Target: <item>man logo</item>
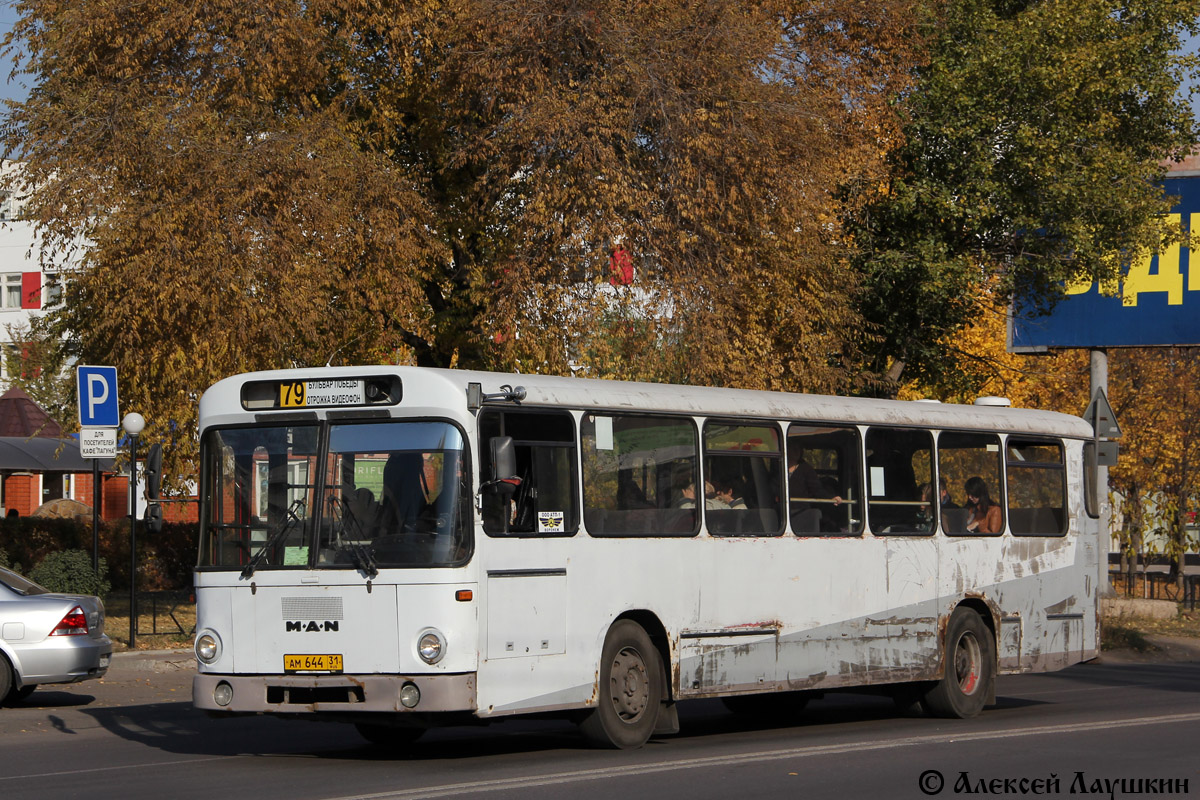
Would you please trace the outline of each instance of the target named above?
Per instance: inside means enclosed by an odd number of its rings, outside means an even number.
[[[324,621],[322,625],[315,621],[309,621],[306,623],[302,621],[286,621],[286,632],[337,632],[339,629],[339,621]]]

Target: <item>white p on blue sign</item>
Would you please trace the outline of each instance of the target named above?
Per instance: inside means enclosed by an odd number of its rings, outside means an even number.
[[[117,368],[108,366],[78,366],[77,371],[77,388],[80,423],[81,427],[119,427],[119,411],[117,387]]]

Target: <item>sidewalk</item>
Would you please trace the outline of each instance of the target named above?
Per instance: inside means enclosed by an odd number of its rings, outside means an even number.
[[[157,673],[183,671],[194,671],[196,666],[195,656],[190,648],[164,650],[143,650],[114,652],[108,674],[124,672],[148,672]]]
[[[1191,662],[1200,661],[1200,638],[1181,637],[1151,634],[1145,634],[1145,640],[1158,649],[1147,651],[1139,651],[1131,649],[1106,650],[1101,653],[1098,663],[1113,664],[1167,662]]]

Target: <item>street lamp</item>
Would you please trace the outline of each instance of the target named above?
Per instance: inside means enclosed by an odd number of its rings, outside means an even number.
[[[130,523],[130,558],[129,649],[133,650],[136,646],[137,614],[136,591],[136,531],[137,509],[137,452],[138,436],[145,428],[145,419],[141,414],[133,412],[126,415],[122,421],[122,427],[130,437],[130,472],[129,483]]]

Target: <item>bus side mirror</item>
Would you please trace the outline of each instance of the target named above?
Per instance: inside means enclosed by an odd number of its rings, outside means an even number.
[[[162,459],[162,444],[155,443],[149,450],[144,467],[145,478],[147,489],[147,500],[152,504],[157,503],[160,497],[161,487]]]
[[[144,521],[146,529],[149,533],[161,533],[163,525],[163,513],[162,506],[157,503],[150,503],[147,508],[144,515]]]
[[[490,440],[492,477],[493,481],[511,481],[517,479],[515,449],[512,437],[504,436],[502,437],[494,437]]]

